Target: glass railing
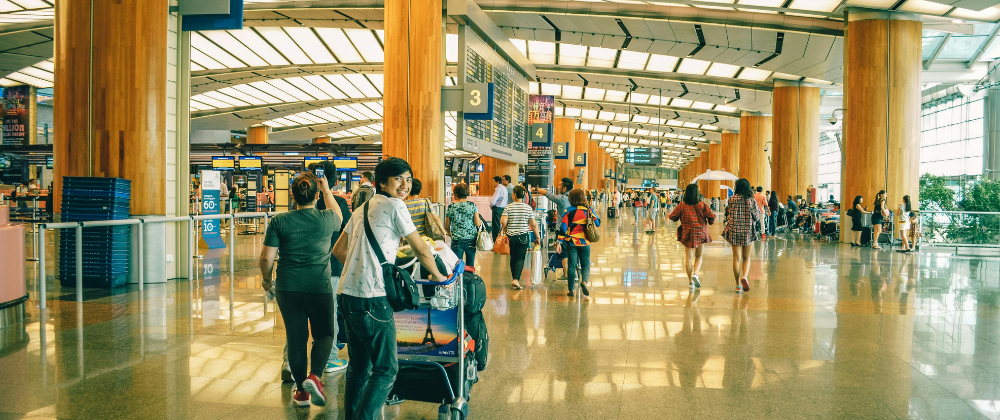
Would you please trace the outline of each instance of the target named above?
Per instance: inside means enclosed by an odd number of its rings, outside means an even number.
[[[972,212],[950,211],[920,211],[918,219],[921,236],[919,240],[920,245],[959,247],[991,247],[1000,248],[1000,212]]]

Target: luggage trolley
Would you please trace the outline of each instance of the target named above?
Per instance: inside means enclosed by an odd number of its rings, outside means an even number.
[[[439,403],[438,419],[465,419],[469,412],[469,394],[472,385],[479,380],[475,357],[471,354],[476,345],[465,329],[463,277],[465,266],[464,261],[459,261],[451,278],[441,283],[420,279],[420,264],[416,262],[413,277],[420,291],[420,305],[418,309],[394,313],[397,331],[397,351],[399,366],[396,380],[390,393],[390,404],[408,400]]]

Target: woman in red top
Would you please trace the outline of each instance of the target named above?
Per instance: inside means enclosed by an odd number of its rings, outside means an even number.
[[[707,226],[715,222],[715,215],[707,205],[699,199],[700,193],[697,184],[689,184],[686,188],[682,202],[670,214],[669,219],[673,221],[680,221],[681,225],[678,229],[678,239],[685,247],[685,267],[689,280],[689,288],[701,287],[697,274],[702,264],[703,244],[712,242]]]

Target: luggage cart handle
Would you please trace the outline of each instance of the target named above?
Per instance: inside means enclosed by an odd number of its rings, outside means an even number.
[[[465,266],[464,260],[459,260],[459,262],[457,263],[452,276],[447,280],[443,282],[437,282],[428,280],[424,280],[414,279],[415,284],[424,285],[434,285],[441,286],[453,284],[459,277],[464,270]]]

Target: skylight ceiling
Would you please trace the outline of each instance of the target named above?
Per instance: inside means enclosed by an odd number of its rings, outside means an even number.
[[[54,18],[54,0],[0,0],[0,27],[7,25],[52,21]]]
[[[737,108],[730,105],[691,101],[687,99],[664,97],[637,92],[632,92],[612,90],[606,90],[601,88],[547,83],[529,83],[529,94],[551,95],[563,100],[579,100],[617,102],[624,104],[658,106],[669,106],[706,111],[710,110],[720,112],[729,113],[738,112]]]
[[[201,111],[224,108],[232,108],[293,102],[338,99],[355,99],[364,98],[381,99],[383,94],[383,74],[350,74],[344,75],[336,74],[323,76],[315,75],[255,82],[225,88],[192,96],[190,106],[192,111]]]
[[[240,30],[192,32],[192,71],[277,66],[348,63],[384,63],[384,31],[380,30],[349,28],[299,27],[246,27]],[[458,37],[449,33],[446,38],[448,49],[446,56],[450,63],[457,61]]]
[[[5,87],[26,84],[42,88],[48,88],[54,86],[54,64],[51,59],[38,63],[15,72],[11,73],[0,79],[0,86]]]
[[[338,106],[322,108],[298,113],[267,121],[263,123],[276,129],[347,122],[367,120],[381,120],[383,115],[383,105],[381,100],[372,102],[338,105]]]

